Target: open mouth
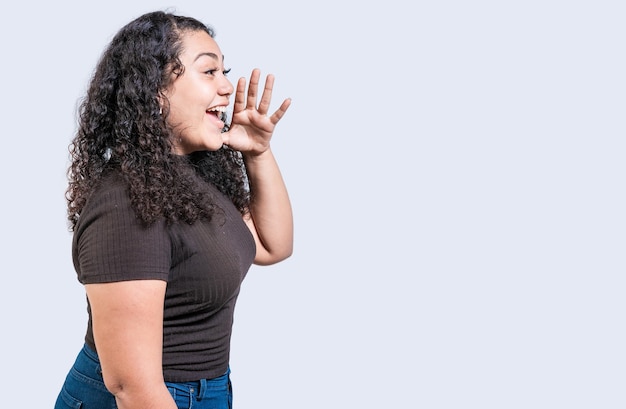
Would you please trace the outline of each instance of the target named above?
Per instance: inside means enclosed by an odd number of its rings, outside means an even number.
[[[217,106],[207,109],[206,112],[207,114],[214,115],[217,119],[221,119],[222,115],[222,114],[226,112],[226,106]]]

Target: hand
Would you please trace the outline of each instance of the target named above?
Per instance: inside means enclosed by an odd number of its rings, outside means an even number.
[[[267,116],[271,100],[274,78],[271,74],[266,77],[265,86],[257,108],[257,98],[260,75],[260,69],[254,69],[251,75],[246,99],[246,79],[242,77],[238,80],[233,111],[233,117],[229,131],[222,133],[223,143],[236,150],[249,154],[258,155],[264,152],[269,148],[270,142],[275,126],[284,115],[291,103],[291,99],[285,99],[277,110],[271,116]]]

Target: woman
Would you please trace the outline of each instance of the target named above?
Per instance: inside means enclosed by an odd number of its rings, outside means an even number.
[[[268,115],[274,78],[269,74],[258,102],[259,70],[253,70],[246,92],[246,79],[240,78],[235,89],[226,76],[223,54],[213,38],[213,30],[194,19],[157,11],[141,16],[119,30],[102,56],[80,108],[79,128],[70,148],[72,161],[69,170],[68,215],[73,235],[73,258],[79,281],[85,285],[89,318],[84,346],[69,373],[54,408],[116,408],[122,409],[231,408],[229,351],[234,307],[241,283],[251,264],[270,265],[291,256],[293,236],[292,215],[288,194],[269,144],[274,128],[291,104],[287,98],[273,114]],[[232,92],[236,92],[231,123],[227,126],[225,113]]]

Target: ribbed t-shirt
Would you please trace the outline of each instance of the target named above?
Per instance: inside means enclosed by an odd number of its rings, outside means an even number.
[[[121,177],[114,174],[107,177],[86,203],[75,229],[72,248],[74,264],[80,283],[87,284],[146,279],[163,280],[167,282],[164,304],[163,341],[163,372],[165,380],[171,382],[184,382],[217,377],[225,373],[228,368],[234,309],[241,283],[250,267],[255,254],[254,240],[241,215],[229,199],[212,186],[198,180],[198,187],[213,197],[219,208],[210,221],[203,220],[192,223],[166,223],[163,219],[146,227],[137,217],[131,206],[127,188]],[[85,343],[96,350],[93,336],[91,310],[87,299],[88,321]]]

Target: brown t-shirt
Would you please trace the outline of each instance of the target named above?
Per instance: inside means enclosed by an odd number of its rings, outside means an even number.
[[[214,199],[221,210],[216,212],[211,221],[199,221],[191,225],[184,223],[167,224],[163,220],[146,227],[140,222],[131,207],[127,188],[121,178],[113,175],[107,178],[87,202],[80,216],[73,238],[73,261],[80,282],[84,284],[144,279],[155,279],[168,281],[164,304],[163,345],[163,372],[166,381],[181,382],[213,378],[224,374],[228,367],[234,308],[241,284],[253,260],[255,253],[255,241],[235,206],[215,188],[199,182],[198,189],[205,189]],[[89,321],[85,341],[95,351],[90,307],[88,302]]]

